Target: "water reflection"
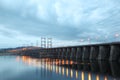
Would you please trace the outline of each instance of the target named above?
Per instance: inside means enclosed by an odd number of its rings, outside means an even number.
[[[96,80],[100,80],[98,73],[96,76]]]
[[[106,62],[100,62],[102,61],[94,62],[89,62],[88,60],[88,62],[76,64],[77,63],[71,60],[70,61],[68,60],[52,59],[47,59],[49,58],[43,59],[37,59],[24,56],[21,58],[22,60],[25,64],[28,63],[26,64],[39,67],[43,67],[41,66],[44,65],[48,66],[46,68],[46,69],[56,73],[57,74],[62,74],[64,76],[71,78],[80,80],[78,76],[80,76],[81,73],[81,78],[82,80],[86,80],[85,76],[86,77],[87,75],[88,80],[100,80],[100,78],[106,80],[108,80],[108,76],[110,79],[111,80],[116,77],[120,77],[120,71],[119,69],[120,65],[117,65],[120,63],[110,62],[112,63]],[[95,77],[91,76],[94,75],[95,75]],[[19,60],[17,57],[17,61]],[[41,64],[42,62],[42,65],[40,65]],[[86,74],[84,73],[87,72]]]
[[[68,68],[66,68],[66,75],[68,78]]]
[[[62,67],[62,75],[64,75],[64,67]]]
[[[76,80],[78,77],[78,70],[76,70]]]
[[[70,72],[70,76],[72,79],[73,75],[73,70],[71,68]]]
[[[42,80],[119,80],[120,78],[120,63],[114,62],[95,62],[91,61],[90,63],[89,61],[82,63],[84,62],[77,63],[71,60],[52,59],[46,58],[38,59],[40,58],[33,58],[26,56],[19,57],[19,56],[15,58],[17,63],[21,62],[26,65],[31,67],[32,66],[35,70],[36,68],[35,72],[37,73],[32,72],[30,72],[35,74],[33,75],[37,77],[33,80],[40,80],[42,76],[43,77]],[[26,74],[26,77],[30,76],[31,77],[29,74]],[[23,80],[27,80],[27,78],[25,79],[20,79]],[[15,80],[17,79],[13,79],[11,80]],[[32,80],[34,79],[30,79],[28,80]]]
[[[81,72],[81,76],[82,80],[85,80],[84,76],[84,72]]]
[[[92,80],[91,75],[91,73],[88,73],[88,80]]]
[[[104,80],[108,80],[107,75],[106,77],[105,75]]]

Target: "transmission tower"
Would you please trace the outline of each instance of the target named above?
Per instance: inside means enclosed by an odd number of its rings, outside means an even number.
[[[47,48],[52,48],[52,38],[47,38]]]
[[[41,37],[41,46],[42,48],[46,48],[46,38],[45,37]]]
[[[41,37],[41,47],[44,48],[52,48],[52,38],[49,38]]]

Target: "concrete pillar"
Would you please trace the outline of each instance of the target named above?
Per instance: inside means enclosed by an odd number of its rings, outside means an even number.
[[[40,49],[40,54],[39,52],[40,57],[42,57],[43,49]],[[32,55],[33,55],[33,54],[32,53]]]
[[[77,48],[75,48],[77,47],[73,48],[72,52],[73,56],[72,58],[74,58],[72,59],[76,61],[76,56]]]
[[[120,63],[116,62],[110,62],[111,70],[113,78],[114,77],[120,77]],[[117,79],[116,78],[116,80],[117,80]]]
[[[98,61],[99,66],[100,70],[100,73],[106,73],[104,74],[109,73],[111,72],[110,65],[108,61]]]
[[[67,59],[70,60],[71,54],[71,48],[68,48],[67,51]]]
[[[90,60],[97,60],[99,52],[99,47],[97,46],[91,46],[90,55]]]
[[[90,47],[89,46],[85,46],[84,48],[83,46],[83,51],[82,60],[84,61],[85,60],[89,60],[90,54]]]
[[[71,51],[72,53],[72,48],[70,48],[69,58],[71,59],[71,54],[72,56]]]
[[[57,55],[58,53],[57,57],[59,60],[60,52],[60,48],[57,49]]]
[[[48,48],[44,49],[46,50],[45,55],[47,58],[48,56]]]
[[[59,52],[60,48],[58,48],[57,51],[57,56],[58,60],[59,58],[60,53]]]
[[[59,49],[57,47],[56,52],[56,57],[58,60],[58,53]]]
[[[91,66],[87,63],[89,62],[85,62],[83,66],[83,70],[86,71],[90,71],[91,70]]]
[[[94,72],[99,72],[100,71],[98,62],[96,61],[90,61],[91,71]]]
[[[62,54],[61,59],[63,59],[65,54],[64,53],[65,49],[63,47],[62,49]]]
[[[54,50],[55,52],[54,48],[51,48],[52,54],[51,53],[51,58],[54,58]]]
[[[67,56],[66,54],[66,59],[70,60],[68,59],[70,59],[71,48],[67,48],[67,53],[66,51]]]
[[[56,49],[52,48],[52,58],[55,58],[55,50]]]
[[[57,52],[56,54],[57,49],[55,47],[54,49],[54,55],[53,53],[55,60],[56,58],[56,56]]]
[[[58,57],[60,60],[61,54],[61,48],[58,48]]]
[[[120,56],[120,46],[116,45],[111,45],[110,56],[109,60],[112,61],[118,61]]]
[[[82,54],[83,50],[82,47],[78,47],[80,48],[77,48],[76,57],[77,61],[82,60]]]
[[[99,51],[98,60],[109,60],[110,52],[110,46],[108,45],[102,45],[104,46],[99,46]]]
[[[65,48],[65,59],[67,59],[67,54],[68,56],[67,49],[67,48]]]
[[[50,50],[49,57],[52,58],[52,54],[53,54],[52,48],[50,48]]]
[[[61,59],[63,59],[64,55],[64,48],[62,48],[62,55]]]
[[[67,48],[63,48],[63,54],[62,52],[63,58],[64,59],[66,59],[66,53],[67,49],[66,51]]]
[[[63,50],[64,49],[60,48],[60,59],[62,59],[62,54]]]
[[[51,49],[49,47],[48,57],[50,57],[51,51]]]
[[[76,54],[77,48],[72,48],[71,51],[72,49],[70,59],[75,60],[76,60]]]
[[[57,59],[57,48],[54,48],[53,51],[53,58]]]

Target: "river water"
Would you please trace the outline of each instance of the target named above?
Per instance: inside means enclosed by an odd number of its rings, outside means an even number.
[[[53,59],[45,58],[41,59],[28,57],[29,56],[0,56],[0,80],[120,80],[120,63],[114,62],[102,62],[98,61],[94,62],[93,61],[89,62],[90,61],[82,62],[77,62],[66,60]]]

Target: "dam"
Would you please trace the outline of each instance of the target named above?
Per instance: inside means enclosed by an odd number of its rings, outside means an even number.
[[[64,59],[78,61],[89,61],[93,60],[91,61],[97,60],[104,61],[108,60],[106,61],[120,61],[120,42],[114,42],[112,43],[93,44],[86,45],[74,46],[70,46],[62,47],[46,48],[30,49],[19,51],[19,54],[31,56],[42,57],[47,58],[60,59]]]

